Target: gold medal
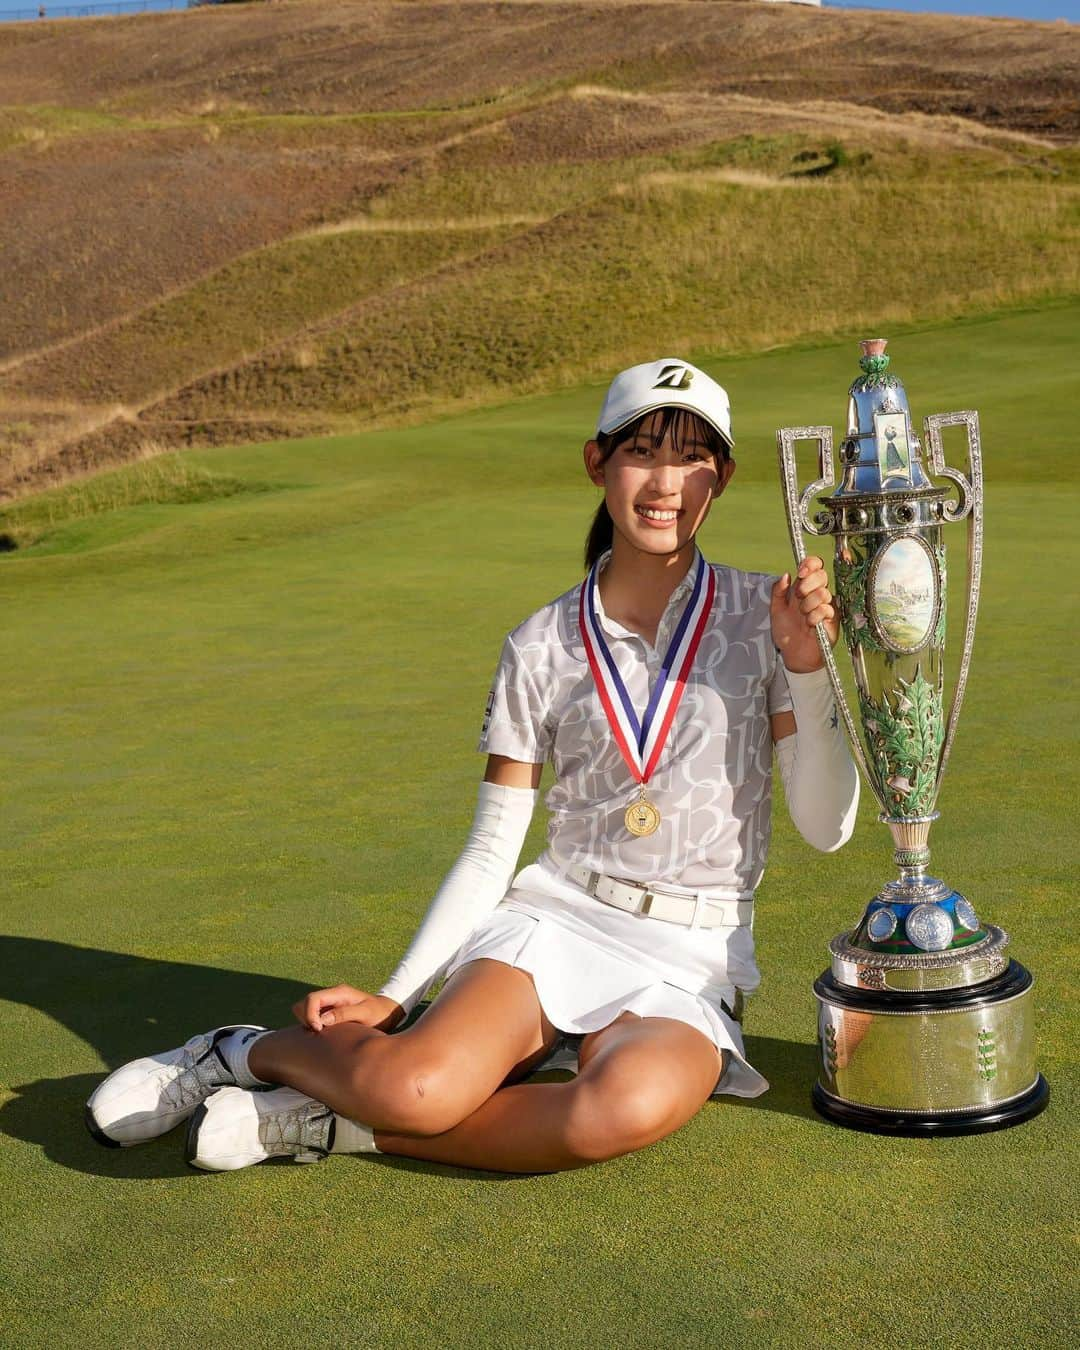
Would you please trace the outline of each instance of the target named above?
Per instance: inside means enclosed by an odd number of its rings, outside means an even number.
[[[624,820],[628,831],[638,837],[651,835],[658,829],[661,822],[661,815],[656,806],[646,799],[643,787],[638,799],[626,809]]]

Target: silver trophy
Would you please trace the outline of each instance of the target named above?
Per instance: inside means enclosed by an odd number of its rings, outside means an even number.
[[[933,415],[924,421],[929,477],[903,385],[890,371],[885,339],[862,342],[861,375],[850,387],[846,429],[840,449],[841,481],[836,485],[831,426],[788,427],[777,432],[783,492],[791,541],[798,562],[805,556],[804,534],[835,537],[833,589],[857,688],[859,735],[829,642],[819,627],[823,655],[855,758],[891,832],[899,874],[871,899],[856,926],[830,942],[831,964],[813,986],[818,1003],[821,1073],[813,1093],[814,1106],[827,1118],[855,1128],[900,1135],[957,1134],[1002,1128],[1029,1118],[1046,1107],[1050,1090],[1035,1065],[1031,974],[1004,954],[1008,939],[1003,929],[980,920],[971,902],[948,884],[928,874],[928,836],[964,693],[974,636],[982,560],[983,496],[978,414],[972,411]],[[967,594],[960,665],[950,707],[945,712],[943,660],[946,628],[946,525],[967,520]],[[954,425],[966,427],[968,456],[966,474],[945,465],[941,430]],[[794,446],[805,439],[818,443],[819,477],[800,492]]]

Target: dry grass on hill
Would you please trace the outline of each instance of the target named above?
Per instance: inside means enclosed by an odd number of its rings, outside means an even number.
[[[900,112],[951,113],[1041,134],[1075,135],[1079,123],[1074,84],[1079,38],[1067,27],[1006,20],[966,20],[945,16],[771,7],[748,0],[574,0],[479,0],[454,3],[395,3],[391,0],[278,0],[268,3],[77,25],[27,25],[5,32],[0,48],[0,82],[12,104],[56,104],[161,116],[235,107],[248,111],[318,113],[456,108],[504,96],[510,91],[586,79],[632,88],[684,86],[777,99],[838,98]]]
[[[655,346],[728,350],[848,327],[861,317],[931,317],[1075,290],[1079,35],[1056,25],[768,7],[749,0],[458,4],[277,0],[264,4],[91,22],[7,25],[0,31],[0,162],[3,340],[0,350],[0,495],[140,452],[149,441],[179,444],[295,434],[581,378]]]
[[[1041,271],[1049,239],[1061,238],[1054,282],[1063,289],[1080,290],[1080,231],[1075,222],[1078,198],[1038,184],[1011,184],[1009,193],[982,199],[964,187],[908,184],[870,196],[855,182],[785,194],[700,176],[655,176],[633,189],[572,212],[473,258],[361,302],[355,309],[309,331],[309,361],[300,365],[287,345],[194,385],[144,415],[143,423],[159,435],[186,424],[199,440],[236,440],[231,411],[240,406],[285,420],[294,415],[381,416],[435,402],[484,402],[507,390],[538,390],[649,356],[659,349],[749,350],[869,322],[899,323],[1015,304],[1052,290]],[[874,284],[863,287],[862,267],[872,261]]]

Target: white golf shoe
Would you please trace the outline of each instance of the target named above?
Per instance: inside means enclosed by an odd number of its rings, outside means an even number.
[[[182,1047],[132,1061],[116,1070],[97,1087],[87,1102],[85,1118],[90,1133],[100,1143],[109,1147],[124,1147],[157,1138],[189,1118],[198,1106],[221,1087],[237,1085],[238,1080],[219,1044],[234,1033],[249,1031],[253,1036],[266,1028],[242,1025],[220,1027],[189,1040]]]
[[[301,1164],[324,1160],[334,1144],[336,1117],[329,1107],[287,1086],[258,1092],[224,1086],[195,1111],[188,1130],[186,1157],[191,1166],[210,1171],[231,1171],[277,1158]]]

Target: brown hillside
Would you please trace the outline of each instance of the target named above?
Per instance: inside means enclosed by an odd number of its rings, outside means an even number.
[[[18,26],[0,34],[0,86],[11,103],[111,108],[151,115],[190,114],[208,102],[266,112],[355,112],[462,106],[527,86],[608,75],[619,84],[653,88],[692,81],[703,89],[786,99],[835,98],[900,111],[950,113],[1038,134],[1076,135],[1080,37],[1071,26],[941,16],[771,7],[747,0],[607,2],[389,3],[384,0],[275,0],[271,3],[76,24]]]
[[[364,362],[405,371],[406,406],[455,398],[455,381],[410,368],[411,338],[391,329],[409,313],[441,354],[468,328],[469,295],[486,296],[486,314],[520,333],[520,347],[499,355],[492,391],[558,378],[539,333],[490,292],[588,257],[597,300],[618,274],[635,295],[633,241],[612,228],[601,202],[675,173],[722,197],[741,173],[749,228],[765,237],[771,208],[753,205],[762,182],[795,181],[807,164],[850,195],[848,215],[861,200],[852,174],[883,202],[909,184],[945,187],[960,178],[1024,203],[1003,225],[989,204],[979,220],[988,240],[971,293],[987,305],[1037,293],[1040,257],[1060,288],[1073,283],[1054,250],[1068,248],[1072,144],[1080,134],[1080,35],[1072,26],[769,6],[750,0],[454,4],[279,0],[169,14],[0,26],[0,256],[0,306],[0,492],[26,489],[46,475],[127,453],[148,437],[186,442],[343,425],[353,411],[381,412],[350,392]],[[709,229],[707,222],[668,196],[661,230]],[[723,331],[694,322],[672,327],[670,337],[723,346]],[[744,343],[792,335],[784,324],[739,327]],[[926,293],[941,314],[954,308],[945,278]],[[991,244],[1002,229],[1023,234],[1012,257]],[[813,160],[839,139],[844,163]],[[438,333],[423,318],[427,302],[444,316]],[[569,299],[551,319],[576,322]],[[965,209],[959,197],[951,208],[962,236]],[[1022,260],[1023,276],[1008,279],[1011,260]],[[768,256],[746,260],[749,276]]]

